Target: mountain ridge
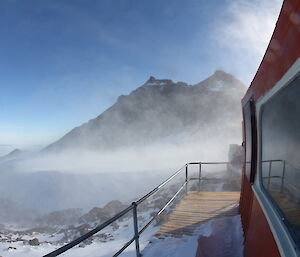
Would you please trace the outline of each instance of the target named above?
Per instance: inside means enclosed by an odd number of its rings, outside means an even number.
[[[61,138],[55,142],[46,147],[43,151],[58,151],[70,149],[84,148],[101,150],[106,149],[114,149],[121,147],[133,145],[148,144],[170,135],[177,134],[182,130],[193,127],[201,129],[203,124],[211,126],[223,117],[222,111],[228,110],[228,114],[236,115],[240,115],[240,100],[246,89],[246,86],[232,75],[218,69],[214,74],[210,76],[206,79],[194,85],[190,85],[184,82],[174,82],[169,79],[157,79],[152,76],[142,85],[127,95],[121,95],[113,105],[95,118],[79,126],[74,128]]]

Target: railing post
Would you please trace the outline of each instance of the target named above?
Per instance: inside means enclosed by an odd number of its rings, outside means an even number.
[[[132,203],[133,207],[133,216],[134,228],[135,240],[136,252],[136,256],[139,257],[141,256],[140,252],[139,243],[139,237],[138,228],[137,211],[137,206],[136,202],[134,202]]]
[[[201,178],[202,174],[201,175],[202,171],[202,164],[200,161],[199,166],[199,192],[201,188],[201,180],[202,176]]]
[[[270,186],[271,175],[272,163],[272,162],[273,161],[269,161],[269,168],[268,181],[268,190]]]
[[[186,195],[188,192],[188,164],[186,164],[185,172],[185,176],[186,188]]]
[[[280,192],[283,192],[284,183],[286,167],[286,163],[284,159],[283,162],[283,167],[282,174],[281,183],[281,187]]]

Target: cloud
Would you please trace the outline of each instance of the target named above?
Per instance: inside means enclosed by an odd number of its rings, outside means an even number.
[[[231,1],[225,13],[227,21],[220,26],[219,25],[220,43],[226,47],[238,49],[244,49],[251,52],[258,57],[262,57],[265,51],[277,21],[282,2],[281,0],[266,0],[260,1],[256,0],[252,1],[239,0],[237,1]]]
[[[275,27],[282,4],[282,0],[230,0],[221,17],[217,18],[216,19],[212,33],[212,38],[220,51],[218,57],[218,64],[221,68],[234,74],[243,80],[246,84],[250,83],[263,57]]]

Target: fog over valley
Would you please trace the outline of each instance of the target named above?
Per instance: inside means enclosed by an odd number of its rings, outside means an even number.
[[[1,173],[0,190],[2,198],[10,200],[37,214],[43,214],[48,212],[70,208],[82,208],[86,210],[95,206],[101,206],[112,200],[118,200],[130,202],[133,198],[140,196],[150,190],[185,163],[193,161],[226,161],[230,144],[241,144],[241,121],[240,100],[246,88],[240,81],[230,74],[217,70],[212,76],[195,85],[189,85],[185,83],[151,77],[142,85],[128,95],[119,97],[115,104],[97,117],[80,126],[75,128],[58,140],[40,151],[28,152],[16,150],[0,159],[1,163],[0,168]]]

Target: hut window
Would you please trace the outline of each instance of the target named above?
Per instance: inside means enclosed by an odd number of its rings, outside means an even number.
[[[261,119],[261,155],[261,178],[263,187],[271,199],[278,212],[281,216],[291,233],[297,243],[300,243],[300,74],[284,87],[273,95],[272,98],[265,103],[262,108]]]

